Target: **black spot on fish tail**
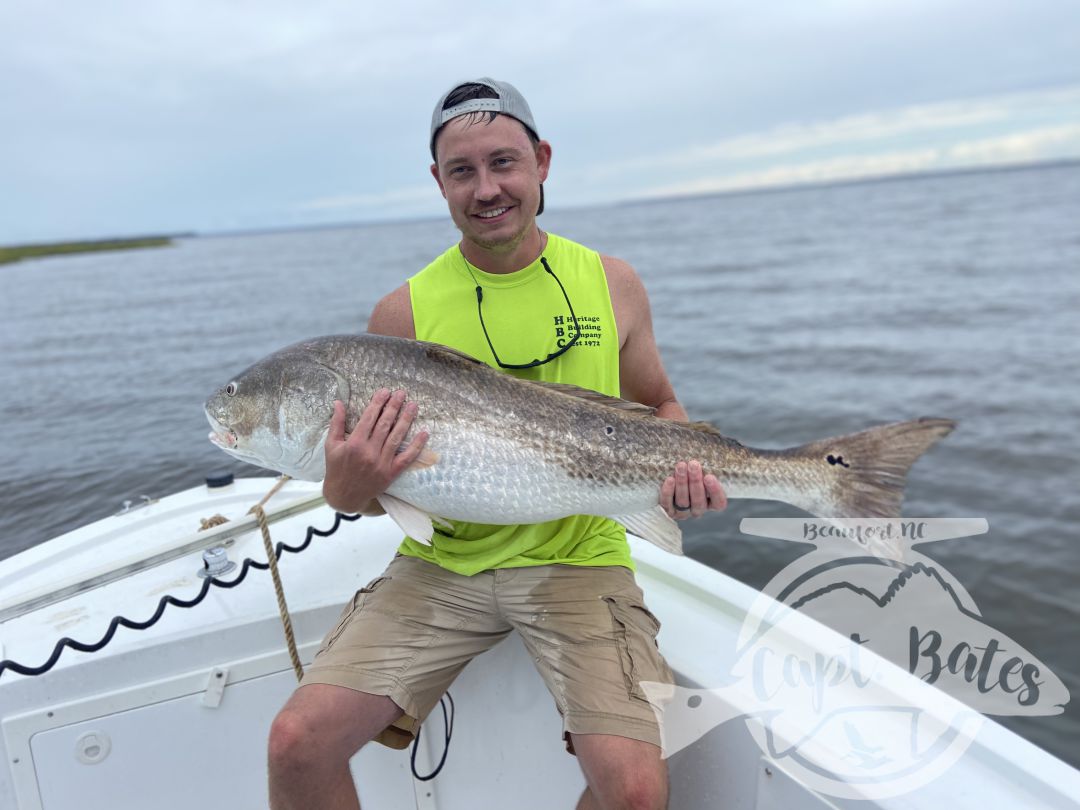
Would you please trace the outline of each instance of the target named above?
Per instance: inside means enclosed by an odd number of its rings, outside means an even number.
[[[831,471],[823,492],[807,493],[806,499],[794,504],[819,517],[890,518],[899,516],[906,476],[910,468],[919,457],[954,428],[955,422],[945,419],[924,418],[907,422],[879,426],[858,433],[811,443],[795,449],[791,455],[827,461]]]

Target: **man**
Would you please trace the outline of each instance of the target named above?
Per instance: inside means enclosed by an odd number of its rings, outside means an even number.
[[[563,717],[566,745],[578,758],[588,783],[578,808],[661,808],[667,805],[667,776],[656,719],[638,684],[672,677],[654,642],[659,625],[641,602],[622,526],[602,517],[576,516],[533,526],[488,526],[460,523],[436,532],[430,548],[407,538],[384,575],[357,594],[273,725],[270,738],[270,789],[273,808],[358,807],[347,759],[373,738],[393,747],[408,745],[418,726],[466,662],[517,628],[532,653]],[[552,150],[540,137],[525,99],[510,84],[482,79],[454,87],[436,106],[431,129],[432,173],[462,234],[461,242],[377,304],[368,324],[371,332],[445,343],[524,378],[573,384],[654,406],[659,417],[686,420],[658,356],[645,289],[630,265],[542,231],[537,226]],[[350,435],[344,433],[344,406],[337,404],[326,446],[325,498],[338,511],[376,513],[375,500],[419,455],[428,434],[410,428],[423,417],[402,391],[375,394]],[[659,488],[659,501],[671,517],[682,519],[727,505],[719,483],[691,461],[679,463]],[[539,628],[525,617],[547,608],[552,621]]]

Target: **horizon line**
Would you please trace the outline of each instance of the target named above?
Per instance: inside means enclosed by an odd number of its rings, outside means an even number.
[[[923,179],[945,176],[1002,173],[1080,165],[1080,157],[1066,157],[1027,162],[905,171],[830,180],[812,180],[774,185],[763,185],[707,191],[630,197],[617,200],[552,207],[552,212],[625,207],[733,196],[746,196]],[[295,225],[268,225],[219,230],[179,229],[175,231],[156,229],[152,236],[176,239],[209,238],[342,229],[384,225],[410,224],[444,219],[445,215],[417,215],[383,219],[364,219]],[[0,243],[1,248],[24,248],[83,242],[146,239],[147,233],[135,234],[74,237],[8,244]]]

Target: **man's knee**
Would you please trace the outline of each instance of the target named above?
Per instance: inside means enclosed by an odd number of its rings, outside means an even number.
[[[615,808],[635,810],[663,810],[668,804],[668,773],[666,761],[661,758],[659,748],[648,743],[615,736],[572,734],[572,741],[593,796],[593,806],[586,803],[585,807],[596,806],[604,809]]]
[[[268,744],[270,767],[275,770],[286,770],[305,767],[310,759],[318,756],[317,749],[320,743],[319,735],[315,734],[311,722],[302,712],[286,707],[280,711],[271,724]]]
[[[349,758],[403,713],[389,698],[333,686],[311,685],[301,687],[276,716],[271,724],[268,747],[271,769],[335,767]]]
[[[618,794],[616,807],[632,810],[664,810],[667,806],[668,793],[666,780],[660,774],[637,774],[625,779],[617,790]]]
[[[578,810],[666,810],[668,799],[667,781],[631,776],[609,787],[607,791],[603,792],[591,786],[587,789],[578,805]]]

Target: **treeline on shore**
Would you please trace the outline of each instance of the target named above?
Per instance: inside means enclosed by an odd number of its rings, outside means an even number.
[[[0,264],[9,263],[28,258],[98,251],[105,251],[167,246],[171,244],[174,236],[146,236],[135,238],[121,238],[7,246],[0,246]]]

